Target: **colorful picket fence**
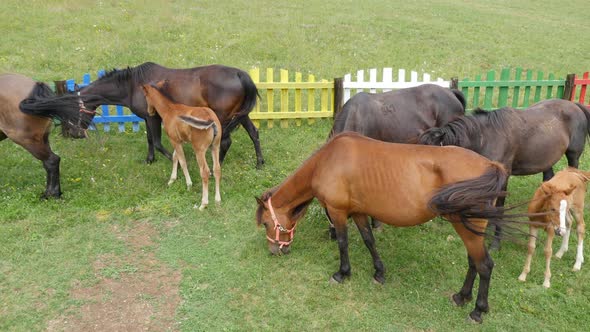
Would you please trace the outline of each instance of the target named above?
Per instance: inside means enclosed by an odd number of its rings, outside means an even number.
[[[119,132],[125,132],[128,124],[131,124],[131,129],[134,133],[139,131],[139,123],[144,121],[143,119],[133,114],[130,110],[119,105],[113,106],[105,105],[101,105],[100,110],[94,118],[93,121],[93,125],[90,129],[97,129],[97,125],[102,125],[104,131],[109,132],[111,128],[111,124],[117,125]],[[87,73],[83,75],[82,82],[78,83],[73,79],[66,80],[66,86],[69,91],[74,91],[77,84],[79,88],[87,86],[91,83],[91,75]],[[100,78],[105,74],[105,70],[99,70],[96,77]]]
[[[503,68],[500,73],[500,77],[496,79],[496,71],[489,71],[484,80],[479,74],[472,80],[467,78],[458,82],[457,88],[461,90],[465,96],[467,103],[467,111],[476,108],[481,108],[487,110],[491,110],[508,106],[520,109],[525,108],[543,99],[558,98],[562,98],[564,93],[565,83],[565,79],[555,79],[555,74],[549,74],[545,80],[543,71],[538,71],[535,79],[533,70],[523,71],[523,68],[515,68],[513,77],[511,77],[511,68]]]
[[[249,115],[258,128],[264,119],[269,129],[275,125],[275,119],[279,121],[281,127],[287,127],[292,120],[297,126],[301,126],[302,120],[306,119],[308,124],[312,124],[318,118],[332,118],[334,111],[333,93],[334,85],[332,81],[323,80],[317,81],[314,75],[308,74],[305,81],[301,72],[290,73],[284,69],[279,69],[278,82],[275,77],[275,71],[271,68],[266,69],[264,77],[261,77],[260,69],[255,68],[248,71],[257,87],[261,97],[255,108]]]
[[[574,76],[573,81],[573,85],[570,97],[570,100],[573,101],[578,102],[589,107],[590,107],[590,89],[587,89],[588,85],[590,85],[590,72],[586,72],[582,74],[582,77]]]
[[[474,79],[450,80],[439,78],[434,79],[425,72],[420,79],[418,73],[414,71],[409,72],[409,78],[405,69],[399,69],[395,78],[392,68],[388,67],[381,70],[373,68],[368,71],[368,80],[365,80],[365,71],[361,70],[333,80],[318,80],[314,75],[288,71],[284,69],[276,70],[269,68],[262,70],[258,68],[251,69],[249,73],[257,86],[261,97],[253,111],[249,115],[257,127],[263,126],[272,127],[277,123],[282,127],[286,127],[293,123],[299,127],[302,123],[312,124],[317,118],[331,118],[354,94],[362,91],[374,93],[412,87],[427,83],[460,89],[466,97],[468,111],[477,108],[491,110],[507,106],[522,109],[544,99],[555,98],[569,99],[590,106],[589,71],[580,76],[570,74],[567,79],[557,79],[553,73],[546,75],[541,71],[505,68],[498,73],[492,70],[486,73],[484,78],[477,74]],[[103,126],[103,131],[110,131],[112,125],[117,126],[120,132],[128,130],[128,123],[133,131],[139,131],[139,125],[143,120],[123,107],[101,105],[102,114],[94,118],[94,126]],[[91,83],[90,74],[85,74],[78,86],[83,87]],[[67,88],[73,92],[76,82],[68,79]],[[104,75],[104,71],[100,70],[97,77]]]
[[[345,103],[356,93],[363,92],[376,93],[385,92],[393,90],[413,87],[428,83],[439,85],[445,87],[449,87],[450,81],[439,78],[433,81],[429,73],[424,73],[421,81],[416,71],[411,70],[409,80],[407,80],[405,69],[399,69],[395,82],[393,76],[393,68],[387,67],[382,70],[381,77],[378,77],[378,70],[375,68],[369,70],[369,76],[368,81],[365,81],[365,70],[358,70],[355,77],[349,73],[344,76],[342,87],[343,89],[343,103]]]

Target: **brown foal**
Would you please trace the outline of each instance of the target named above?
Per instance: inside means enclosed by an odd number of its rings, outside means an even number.
[[[215,203],[221,203],[220,188],[221,169],[219,159],[222,130],[219,120],[213,111],[207,107],[192,107],[172,102],[167,96],[163,95],[158,88],[165,84],[163,80],[154,85],[147,84],[142,86],[148,105],[148,112],[152,117],[157,112],[160,116],[164,124],[164,128],[174,148],[173,159],[173,167],[168,186],[176,180],[178,164],[180,163],[186,180],[187,187],[191,188],[192,182],[188,170],[182,144],[189,141],[192,145],[200,171],[202,182],[202,198],[200,206],[194,205],[202,211],[208,206],[208,186],[210,171],[206,159],[206,151],[210,146],[213,160],[213,173],[215,180]]]

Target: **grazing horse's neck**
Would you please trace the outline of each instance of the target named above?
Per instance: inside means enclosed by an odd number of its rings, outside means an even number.
[[[311,187],[313,173],[316,167],[317,153],[311,157],[296,171],[283,182],[272,195],[273,206],[277,209],[285,209],[290,210],[300,205],[305,202],[311,201],[313,197],[312,186]]]

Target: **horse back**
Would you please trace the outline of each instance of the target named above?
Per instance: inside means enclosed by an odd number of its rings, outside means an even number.
[[[367,93],[359,93],[353,96],[343,107],[342,111],[337,116],[332,131],[332,135],[345,131],[353,131],[372,138],[384,141],[404,143],[417,136],[431,127],[443,125],[464,114],[464,98],[460,99],[456,93],[462,96],[462,93],[431,84],[426,84],[421,86],[382,93],[371,94]]]
[[[318,159],[312,182],[312,186],[316,197],[325,204],[353,213],[361,213],[373,216],[387,223],[394,223],[401,226],[409,226],[428,221],[435,215],[428,207],[428,202],[436,190],[444,185],[477,177],[483,174],[493,163],[472,151],[457,147],[439,147],[391,143],[382,142],[350,133],[343,133],[330,141]]]
[[[29,96],[36,84],[36,82],[30,78],[19,74],[4,74],[0,76],[0,137],[5,136],[20,144],[30,135],[37,133],[37,129],[41,129],[41,133],[46,133],[49,129],[52,121],[48,118],[33,116],[21,112],[19,108],[20,102]],[[24,128],[30,128],[25,131]]]

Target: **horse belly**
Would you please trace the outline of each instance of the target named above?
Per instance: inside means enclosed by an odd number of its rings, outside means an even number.
[[[569,140],[561,137],[552,137],[546,136],[542,138],[536,137],[528,141],[523,148],[519,149],[512,164],[512,175],[531,175],[545,171],[557,163],[567,150]]]

